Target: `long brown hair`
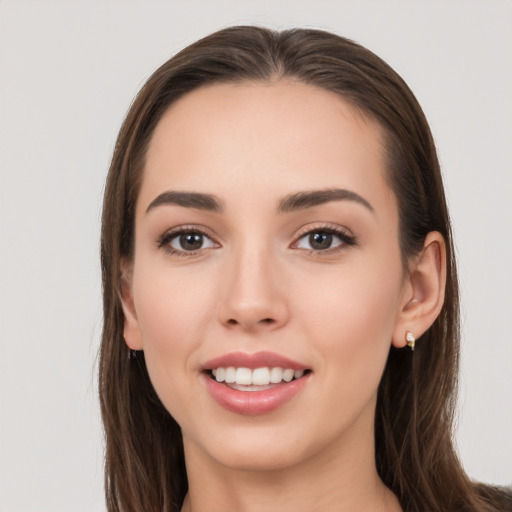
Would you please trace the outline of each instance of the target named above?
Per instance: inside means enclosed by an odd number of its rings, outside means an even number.
[[[431,231],[438,231],[445,237],[447,252],[447,277],[445,302],[439,317],[423,336],[415,351],[391,349],[379,389],[375,420],[376,460],[378,472],[383,481],[396,495],[405,511],[494,511],[505,505],[507,497],[495,489],[471,483],[462,468],[452,445],[452,429],[459,358],[459,305],[457,276],[450,224],[435,146],[425,117],[416,99],[404,81],[384,62],[370,51],[347,39],[320,30],[296,29],[279,32],[258,27],[242,26],[221,30],[187,47],[159,68],[148,80],[131,106],[119,134],[106,184],[103,209],[101,251],[103,286],[104,323],[99,368],[101,408],[106,436],[105,482],[108,511],[179,511],[187,490],[187,479],[180,428],[160,402],[150,382],[142,352],[131,358],[123,338],[123,314],[120,301],[121,259],[133,257],[134,211],[144,167],[145,154],[154,129],[166,110],[184,94],[207,84],[252,81],[269,83],[286,77],[336,93],[383,127],[386,137],[388,180],[398,200],[402,258],[404,263],[423,246],[424,237]]]

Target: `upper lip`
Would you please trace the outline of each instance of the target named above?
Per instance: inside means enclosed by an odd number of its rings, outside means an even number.
[[[271,368],[278,367],[286,369],[301,370],[305,370],[309,368],[301,363],[293,360],[276,353],[263,351],[254,353],[238,352],[229,353],[215,358],[206,362],[202,365],[203,371],[219,368],[233,367],[238,368],[242,367],[252,369],[267,367]]]

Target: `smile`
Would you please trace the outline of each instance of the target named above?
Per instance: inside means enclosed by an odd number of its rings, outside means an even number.
[[[260,391],[274,387],[273,385],[282,383],[283,381],[288,383],[295,379],[301,378],[304,374],[304,370],[295,370],[288,368],[284,369],[279,367],[263,367],[252,370],[253,369],[242,367],[238,368],[232,367],[223,368],[223,367],[210,370],[213,378],[219,383],[223,382],[231,388],[241,391]]]
[[[310,379],[312,371],[304,365],[274,353],[262,352],[251,354],[239,352],[225,355],[205,363],[201,374],[207,390],[214,401],[230,412],[245,415],[259,415],[269,413],[278,409],[290,401],[306,386]]]

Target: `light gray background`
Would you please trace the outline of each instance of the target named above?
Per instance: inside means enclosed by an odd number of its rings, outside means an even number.
[[[102,442],[97,400],[95,365],[101,327],[98,239],[102,188],[117,131],[133,96],[151,72],[175,52],[203,35],[232,24],[264,24],[278,29],[296,25],[328,29],[359,41],[384,58],[406,79],[426,111],[438,144],[444,171],[457,242],[462,283],[464,319],[459,425],[456,436],[463,464],[472,477],[497,484],[512,484],[512,343],[512,206],[512,2],[499,0],[461,1],[262,1],[87,1],[0,1],[0,511],[103,511],[102,491]]]

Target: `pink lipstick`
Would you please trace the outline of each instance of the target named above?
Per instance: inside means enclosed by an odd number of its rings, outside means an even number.
[[[245,415],[257,415],[269,413],[284,405],[300,392],[308,382],[311,371],[306,365],[272,352],[260,352],[251,354],[242,352],[234,352],[208,361],[202,365],[202,377],[206,387],[212,397],[219,405],[232,412]]]
[[[208,361],[202,365],[204,370],[209,370],[220,367],[244,367],[253,369],[261,367],[273,367],[290,368],[296,370],[306,369],[307,366],[275,353],[269,352],[246,353],[244,352],[234,352],[213,359]]]

